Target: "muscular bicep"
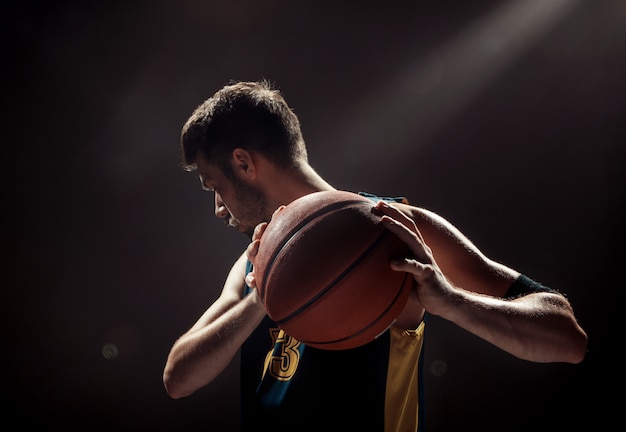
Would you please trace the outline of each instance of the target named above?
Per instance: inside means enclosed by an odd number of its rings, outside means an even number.
[[[244,292],[246,265],[247,258],[244,252],[232,266],[228,274],[221,292],[219,296],[216,300],[202,315],[188,332],[193,332],[204,327],[215,319],[223,314],[243,298]]]
[[[494,296],[503,296],[519,273],[512,269],[487,257],[462,233],[453,225],[439,215],[424,209],[411,207],[410,212],[427,245],[431,248],[435,260],[448,280],[453,284],[466,290]]]

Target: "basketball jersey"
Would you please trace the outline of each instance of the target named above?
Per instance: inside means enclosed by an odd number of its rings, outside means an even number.
[[[414,432],[423,430],[422,366],[423,360],[424,320],[415,330],[405,330],[392,326],[373,341],[362,346],[345,350],[324,350],[307,346],[286,334],[267,315],[241,347],[241,431],[258,431],[302,432],[311,431],[349,431]],[[359,192],[372,200],[407,201],[402,198],[383,198]],[[246,286],[246,295],[252,290]],[[247,271],[252,269],[249,261]]]

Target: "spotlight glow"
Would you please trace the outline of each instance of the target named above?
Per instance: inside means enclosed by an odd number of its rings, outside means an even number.
[[[518,60],[570,12],[582,0],[510,0],[460,33],[452,40],[437,48],[427,56],[407,65],[395,79],[389,80],[391,86],[385,86],[370,95],[346,126],[343,152],[347,156],[359,154],[359,164],[394,164],[398,156],[408,158],[456,114]]]

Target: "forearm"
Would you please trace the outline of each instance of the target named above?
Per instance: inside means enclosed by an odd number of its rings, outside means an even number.
[[[496,298],[470,292],[456,288],[449,296],[449,305],[441,316],[455,323],[469,332],[522,359],[538,362],[561,362],[576,363],[581,362],[586,352],[587,336],[575,320],[570,305],[562,295],[551,293],[534,293],[511,300]]]
[[[487,258],[457,229],[444,219],[430,212],[413,207],[391,206],[381,202],[375,207],[383,214],[382,221],[386,228],[393,232],[410,247],[411,256],[391,261],[390,265],[395,270],[411,273],[416,281],[413,301],[422,306],[429,314],[440,316],[519,358],[539,362],[561,362],[578,363],[584,358],[587,346],[587,336],[576,320],[570,304],[565,297],[535,282],[513,270]],[[514,298],[502,298],[506,296],[518,296]]]
[[[175,399],[189,395],[209,383],[226,368],[243,343],[265,316],[265,312],[258,296],[253,293],[238,302],[205,326],[188,332],[175,342],[168,357],[163,376],[164,384],[169,395]]]

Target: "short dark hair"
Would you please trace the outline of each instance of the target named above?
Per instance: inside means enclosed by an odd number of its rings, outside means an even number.
[[[202,153],[211,163],[215,163],[223,169],[227,166],[233,150],[239,148],[256,151],[283,168],[292,168],[307,160],[307,153],[298,118],[288,105],[279,90],[273,88],[267,80],[253,82],[232,82],[222,88],[196,108],[183,127],[181,134],[182,168],[188,171],[196,170],[198,151]]]

